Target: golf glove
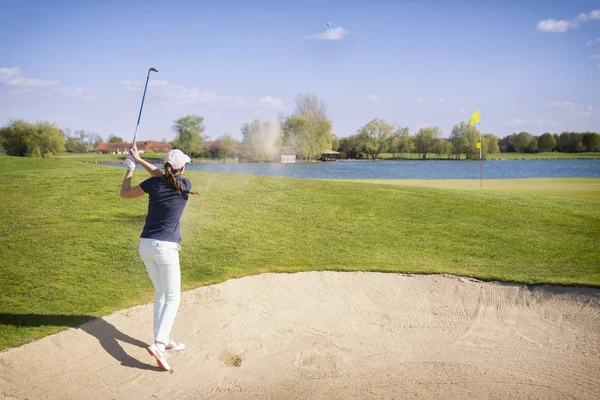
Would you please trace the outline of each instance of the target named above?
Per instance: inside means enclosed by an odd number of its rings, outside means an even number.
[[[134,160],[131,156],[132,155],[128,155],[125,160],[125,162],[128,171],[132,171],[136,168],[136,164]]]

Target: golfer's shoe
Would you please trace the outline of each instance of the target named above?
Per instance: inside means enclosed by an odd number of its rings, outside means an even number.
[[[147,352],[156,359],[157,364],[162,370],[166,371],[170,371],[171,369],[170,365],[168,364],[167,359],[168,355],[164,350],[160,350],[160,349],[155,342],[147,348]]]
[[[166,350],[170,350],[179,351],[183,350],[185,348],[185,344],[176,342],[174,340],[170,340],[168,344],[165,347]]]

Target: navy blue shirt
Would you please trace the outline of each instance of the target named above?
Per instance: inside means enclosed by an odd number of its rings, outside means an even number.
[[[175,187],[165,182],[162,177],[152,177],[140,183],[140,187],[149,195],[148,211],[143,231],[140,237],[178,243],[182,241],[179,230],[179,221],[189,196],[182,192],[177,191]],[[175,179],[178,179],[186,190],[191,190],[191,182],[177,174]]]

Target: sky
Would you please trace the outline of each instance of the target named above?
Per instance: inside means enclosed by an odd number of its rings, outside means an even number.
[[[60,129],[85,130],[107,138],[112,134],[131,141],[135,129],[148,68],[155,67],[160,72],[151,74],[138,133],[138,140],[174,140],[173,121],[190,113],[204,117],[205,133],[212,140],[226,133],[241,140],[240,126],[255,119],[277,121],[278,116],[293,114],[298,93],[313,93],[326,103],[333,133],[342,138],[351,135],[375,117],[396,126],[409,127],[412,135],[421,127],[438,126],[447,138],[455,124],[469,120],[474,110],[480,110],[480,131],[501,137],[524,130],[531,133],[600,131],[600,3],[596,1],[479,0],[263,1],[28,1],[0,0],[0,127],[16,119],[54,122]]]

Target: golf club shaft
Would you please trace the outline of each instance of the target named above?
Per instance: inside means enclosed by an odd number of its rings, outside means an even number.
[[[146,93],[149,77],[151,71],[154,70],[157,72],[154,68],[150,68],[148,71],[147,78],[145,85],[143,96],[137,122],[133,140],[132,145],[135,145],[135,142],[140,121]]]

